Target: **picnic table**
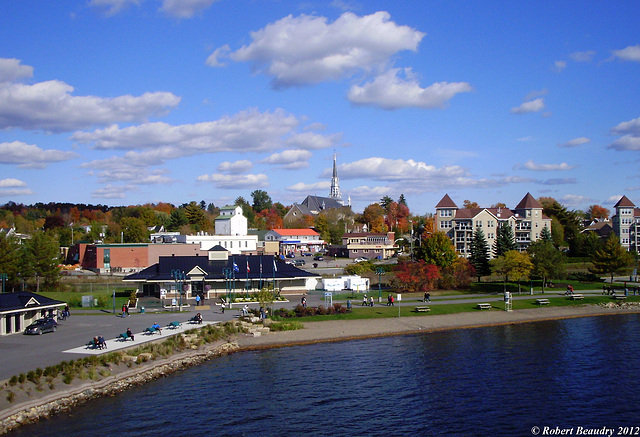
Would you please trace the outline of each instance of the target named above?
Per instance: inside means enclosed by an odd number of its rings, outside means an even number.
[[[413,310],[416,312],[428,312],[430,311],[430,307],[426,306],[418,306]]]
[[[584,295],[580,294],[573,294],[569,296],[569,299],[574,300],[582,300],[584,299]]]
[[[545,298],[539,298],[535,300],[538,305],[543,305],[550,304],[550,303],[549,299]]]
[[[493,306],[489,303],[478,303],[477,305],[477,309],[482,310],[487,309],[491,309],[492,307]]]

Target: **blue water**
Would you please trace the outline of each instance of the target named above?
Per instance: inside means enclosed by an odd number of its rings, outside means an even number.
[[[170,435],[293,436],[498,435],[530,436],[532,427],[569,428],[584,428],[640,426],[640,383],[637,376],[640,366],[640,315],[624,315],[586,318],[321,344],[242,353],[223,357],[112,397],[93,401],[70,413],[18,430],[13,435],[42,435],[87,436],[94,430],[102,435],[166,436]]]

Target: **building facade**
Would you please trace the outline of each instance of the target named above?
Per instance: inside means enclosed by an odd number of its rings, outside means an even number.
[[[631,251],[633,250],[638,251],[640,248],[640,211],[630,199],[625,196],[623,196],[614,206],[615,214],[612,216],[611,221],[613,230],[619,238],[621,244],[626,250]]]
[[[528,192],[515,209],[501,208],[459,208],[451,198],[446,194],[436,206],[436,215],[435,220],[436,230],[446,233],[454,244],[456,250],[461,256],[468,257],[474,233],[478,229],[482,230],[489,246],[492,247],[496,240],[498,226],[507,225],[512,228],[518,251],[525,251],[531,243],[539,239],[543,228],[547,227],[551,231],[551,219],[543,214],[543,206]]]
[[[276,241],[279,243],[279,253],[284,254],[299,252],[316,252],[324,247],[325,241],[321,239],[319,234],[312,229],[274,229],[266,232],[264,239],[265,243]]]
[[[374,233],[364,232],[362,233],[345,233],[342,237],[342,245],[338,247],[333,246],[330,253],[342,256],[346,255],[348,258],[353,259],[363,257],[370,259],[387,259],[397,252],[398,247],[395,243],[395,232],[379,233]]]

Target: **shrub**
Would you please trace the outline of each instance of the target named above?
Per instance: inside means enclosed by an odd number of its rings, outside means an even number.
[[[18,377],[18,381],[21,385],[22,384],[26,381],[27,378],[25,374],[23,373],[21,373]]]
[[[11,392],[13,391],[8,391],[6,399],[11,403],[15,400],[15,393]]]
[[[11,386],[15,386],[18,382],[18,376],[15,375],[10,378],[9,383]]]
[[[567,276],[567,280],[583,282],[596,283],[604,282],[599,276],[593,273],[589,272],[572,272]]]
[[[293,320],[294,321],[278,322],[270,323],[269,328],[273,331],[285,331],[301,329],[303,328],[303,324],[301,322]]]
[[[27,373],[26,378],[28,380],[31,382],[35,383],[36,381],[37,380],[35,371],[32,370]]]
[[[73,381],[74,377],[75,376],[71,373],[65,373],[63,378],[63,382],[68,385]]]

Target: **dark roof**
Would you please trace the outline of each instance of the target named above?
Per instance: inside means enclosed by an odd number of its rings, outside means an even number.
[[[224,251],[226,252],[227,250],[219,244],[218,244],[209,249],[209,251],[215,251],[220,252]]]
[[[29,309],[64,305],[66,303],[64,302],[56,300],[30,292],[26,292],[4,293],[0,293],[0,311],[4,312],[30,308]]]
[[[317,211],[321,211],[326,209],[335,208],[341,208],[344,206],[335,199],[327,197],[313,196],[310,195],[305,198],[301,204],[307,208],[310,212]]]
[[[243,279],[248,277],[249,279],[272,278],[281,279],[308,277],[318,277],[319,275],[298,268],[268,255],[238,255],[230,257],[226,260],[209,260],[208,257],[198,256],[160,256],[159,262],[137,273],[125,277],[124,281],[174,281],[171,273],[174,269],[187,273],[197,266],[206,273],[205,280],[222,280],[226,277],[223,272],[224,267],[234,269],[234,262],[237,267],[236,278]],[[247,264],[250,268],[247,273]]]
[[[445,194],[444,196],[436,206],[436,208],[458,208],[454,201],[450,198],[448,194]]]
[[[614,208],[623,207],[635,207],[635,205],[630,199],[625,196],[627,195],[623,195],[621,199],[614,205]]]
[[[529,193],[528,192],[525,196],[516,207],[516,209],[531,209],[535,208],[537,209],[541,209],[544,207]]]

